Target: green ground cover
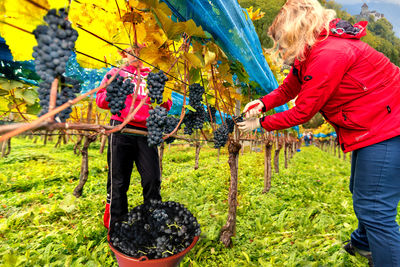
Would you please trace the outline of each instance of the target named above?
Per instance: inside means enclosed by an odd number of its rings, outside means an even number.
[[[366,266],[366,260],[360,257],[351,257],[342,250],[342,243],[349,238],[350,234],[357,224],[348,187],[350,165],[349,160],[345,161],[314,147],[303,147],[301,152],[296,154],[286,170],[281,159],[281,173],[273,175],[271,192],[263,195],[263,153],[248,152],[240,156],[238,209],[237,214],[237,233],[233,240],[233,248],[225,248],[219,241],[219,231],[226,221],[229,184],[230,177],[226,153],[222,153],[218,163],[216,150],[206,146],[201,150],[199,169],[194,171],[194,147],[172,146],[165,151],[162,190],[163,201],[171,200],[182,203],[198,218],[202,231],[201,239],[194,248],[184,259],[181,266]],[[0,159],[0,266],[118,266],[106,242],[106,231],[102,224],[107,173],[106,153],[100,155],[98,143],[93,144],[89,152],[89,178],[81,198],[77,199],[71,194],[78,181],[81,157],[73,154],[73,145],[69,144],[56,149],[53,144],[33,144],[31,140],[16,137],[12,141],[12,152],[6,159]],[[134,171],[129,192],[129,200],[132,207],[142,203],[139,175]]]

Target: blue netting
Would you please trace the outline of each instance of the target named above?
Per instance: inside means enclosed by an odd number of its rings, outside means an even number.
[[[333,137],[337,137],[336,132],[332,132],[327,134],[319,133],[314,135],[314,137],[319,138],[324,138],[332,136]]]
[[[251,78],[259,84],[262,88],[263,93],[266,94],[277,88],[278,84],[269,67],[263,55],[260,42],[251,19],[246,19],[245,12],[248,18],[247,10],[241,8],[236,0],[160,0],[167,4],[178,19],[183,21],[193,19],[197,25],[201,25],[203,29],[210,33],[218,44],[231,59],[240,61]],[[288,110],[287,104],[274,109],[278,112]]]
[[[0,60],[12,61],[13,59],[12,55],[9,48],[4,39],[0,36]]]

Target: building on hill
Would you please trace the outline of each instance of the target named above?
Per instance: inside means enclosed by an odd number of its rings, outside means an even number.
[[[361,10],[360,14],[355,16],[358,21],[363,20],[369,20],[371,16],[374,20],[375,21],[379,19],[384,18],[384,14],[382,13],[380,13],[374,10],[371,11],[366,3],[364,3],[361,8]]]

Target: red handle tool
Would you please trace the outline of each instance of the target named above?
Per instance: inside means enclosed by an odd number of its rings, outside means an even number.
[[[250,106],[249,107],[246,112],[244,112],[241,114],[242,118],[245,114],[246,113],[257,106],[259,104],[257,103],[254,104]]]

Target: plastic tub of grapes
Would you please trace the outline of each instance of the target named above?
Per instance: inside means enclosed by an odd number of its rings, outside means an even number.
[[[170,201],[166,202],[156,201],[150,201],[149,203],[138,206],[134,208],[120,220],[112,225],[108,237],[108,242],[111,249],[114,253],[120,267],[134,266],[159,267],[168,267],[179,266],[179,264],[184,257],[195,245],[199,238],[200,232],[200,226],[195,218],[189,210],[179,203]]]

